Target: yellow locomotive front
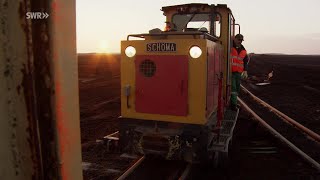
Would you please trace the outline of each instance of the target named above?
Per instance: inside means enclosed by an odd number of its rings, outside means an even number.
[[[163,156],[169,159],[184,159],[188,161],[197,161],[207,158],[210,151],[215,151],[211,148],[215,135],[215,128],[221,124],[228,98],[227,87],[228,81],[223,79],[223,74],[228,75],[228,61],[224,60],[223,42],[215,35],[217,30],[214,25],[216,21],[221,21],[221,14],[214,10],[224,7],[226,12],[230,10],[225,6],[217,6],[205,4],[187,4],[175,6],[162,7],[167,19],[167,31],[152,30],[147,34],[137,34],[129,35],[126,41],[121,41],[121,115],[119,119],[120,129],[120,143],[122,150],[142,154],[155,154]],[[141,38],[137,40],[130,40],[133,38]]]
[[[205,124],[207,120],[206,115],[206,86],[207,72],[206,68],[207,56],[207,47],[215,48],[219,49],[219,45],[206,39],[201,39],[200,36],[194,38],[194,35],[186,36],[186,39],[177,39],[176,35],[165,35],[167,39],[155,39],[150,35],[150,39],[142,41],[139,40],[122,42],[123,52],[131,48],[136,48],[136,55],[132,57],[128,57],[125,53],[122,54],[121,67],[121,85],[122,89],[121,102],[121,113],[122,117],[147,120],[155,120],[167,122],[171,122],[197,124]]]

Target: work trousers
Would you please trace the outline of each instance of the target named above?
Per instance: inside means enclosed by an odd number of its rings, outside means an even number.
[[[237,105],[237,97],[240,91],[241,75],[241,73],[237,72],[232,72],[232,80],[231,84],[232,82],[231,91],[231,105],[233,106]]]

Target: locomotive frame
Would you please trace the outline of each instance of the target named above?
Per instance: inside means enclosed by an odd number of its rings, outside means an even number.
[[[145,34],[134,34],[128,35],[127,40],[121,42],[121,114],[119,118],[120,132],[120,146],[123,151],[149,155],[159,155],[168,159],[183,159],[189,162],[215,161],[217,165],[225,163],[228,155],[229,145],[231,141],[239,110],[234,112],[228,109],[230,97],[231,71],[229,57],[232,39],[235,34],[235,21],[231,11],[226,5],[191,4],[162,7],[166,19],[167,26],[165,31],[155,29]],[[189,27],[193,22],[197,25],[203,23],[200,28]],[[141,40],[130,40],[134,37]],[[205,29],[202,25],[206,25]]]

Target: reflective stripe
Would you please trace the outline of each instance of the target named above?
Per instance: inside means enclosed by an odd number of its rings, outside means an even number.
[[[231,56],[232,59],[236,59],[244,61],[243,60],[244,58],[237,56]]]
[[[241,72],[239,73],[243,72],[244,68],[245,65],[243,61],[246,56],[246,50],[241,50],[241,51],[239,54],[237,51],[234,47],[231,48],[231,52],[230,56],[231,58],[232,72]]]
[[[233,66],[243,67],[243,64],[237,63],[232,63]]]
[[[238,93],[236,92],[231,92],[231,94],[238,95]]]
[[[232,61],[233,62],[243,63],[243,60],[241,60],[233,58]]]

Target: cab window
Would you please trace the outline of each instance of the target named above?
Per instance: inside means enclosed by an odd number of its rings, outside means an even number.
[[[175,24],[177,31],[201,31],[210,32],[210,14],[204,13],[202,14],[177,14],[173,16],[172,21]]]
[[[217,13],[218,14],[215,14],[214,26],[213,31],[213,35],[216,37],[220,38],[221,34],[221,15]]]

